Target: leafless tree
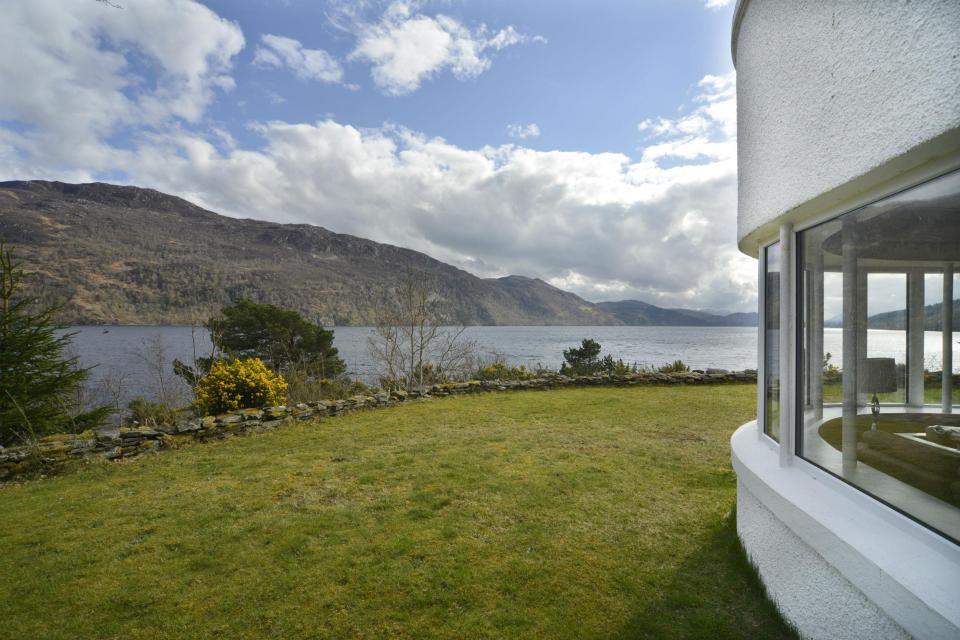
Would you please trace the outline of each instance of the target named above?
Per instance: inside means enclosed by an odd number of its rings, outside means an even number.
[[[476,360],[477,344],[464,338],[465,326],[453,324],[447,304],[435,282],[426,275],[407,272],[378,306],[373,334],[368,338],[368,352],[378,367],[382,386],[389,389],[404,388],[409,392],[440,381],[461,378]]]
[[[185,395],[184,384],[175,376],[171,375],[170,362],[167,357],[167,350],[161,333],[158,332],[144,340],[140,348],[134,350],[131,354],[143,363],[153,380],[153,390],[157,402],[168,407],[177,407],[185,404]]]

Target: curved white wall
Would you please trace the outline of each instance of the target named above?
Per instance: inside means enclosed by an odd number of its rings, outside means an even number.
[[[784,616],[796,626],[804,638],[820,640],[900,640],[911,637],[926,640],[954,640],[960,637],[960,547],[816,467],[800,459],[783,468],[772,441],[758,435],[756,422],[742,426],[731,438],[732,462],[738,478],[737,529],[747,553],[757,567],[768,592]]]
[[[756,256],[758,243],[773,239],[780,220],[796,221],[819,216],[834,206],[856,202],[859,194],[883,195],[883,185],[890,183],[889,193],[907,185],[902,180],[911,171],[934,166],[926,177],[960,165],[960,3],[956,0],[742,0],[737,9],[733,44],[737,71],[739,182],[738,235],[742,251]]]

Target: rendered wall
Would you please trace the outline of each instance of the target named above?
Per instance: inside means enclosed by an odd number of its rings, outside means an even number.
[[[841,640],[907,640],[910,636],[762,504],[742,483],[738,483],[737,508],[738,533],[752,562],[757,566],[769,595],[786,619],[793,623],[805,638]]]
[[[956,640],[960,635],[960,547],[824,471],[800,459],[781,466],[775,442],[758,433],[756,421],[741,426],[731,438],[731,453],[738,486],[737,524],[739,536],[774,602],[805,638],[918,638],[934,640]]]
[[[925,164],[960,155],[960,3],[955,0],[740,0],[733,42],[737,72],[739,181],[738,237],[742,251],[756,256],[758,242],[774,239],[776,225],[785,213],[793,221],[820,215],[831,202],[854,201],[856,194]]]

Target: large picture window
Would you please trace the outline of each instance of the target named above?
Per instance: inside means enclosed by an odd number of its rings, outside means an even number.
[[[797,447],[799,455],[956,540],[960,540],[960,383],[960,348],[952,328],[960,324],[960,188],[960,172],[955,172],[798,233]]]

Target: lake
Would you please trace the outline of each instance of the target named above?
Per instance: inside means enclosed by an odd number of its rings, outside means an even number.
[[[503,354],[511,363],[559,369],[563,350],[577,345],[585,338],[593,338],[602,345],[604,353],[631,363],[653,367],[680,359],[694,368],[704,369],[709,367],[737,370],[756,368],[757,330],[751,327],[617,327],[524,326],[520,327],[468,327],[464,334],[467,339],[476,341],[483,351]],[[101,394],[108,388],[121,387],[123,401],[137,396],[156,397],[161,383],[186,392],[172,374],[171,363],[175,357],[189,363],[195,351],[200,356],[210,353],[210,339],[205,330],[179,326],[82,326],[69,329],[76,332],[71,349],[83,366],[92,367],[91,386]],[[369,382],[375,379],[375,367],[367,353],[368,327],[336,327],[335,344],[351,375]],[[903,362],[905,350],[905,337],[902,331],[870,330],[868,335],[870,356],[892,356]],[[826,329],[824,350],[834,355],[830,362],[842,367],[841,329]],[[927,367],[933,370],[939,368],[940,332],[926,332]],[[960,355],[955,351],[954,362],[960,366]],[[157,367],[158,361],[163,363],[162,373]]]

